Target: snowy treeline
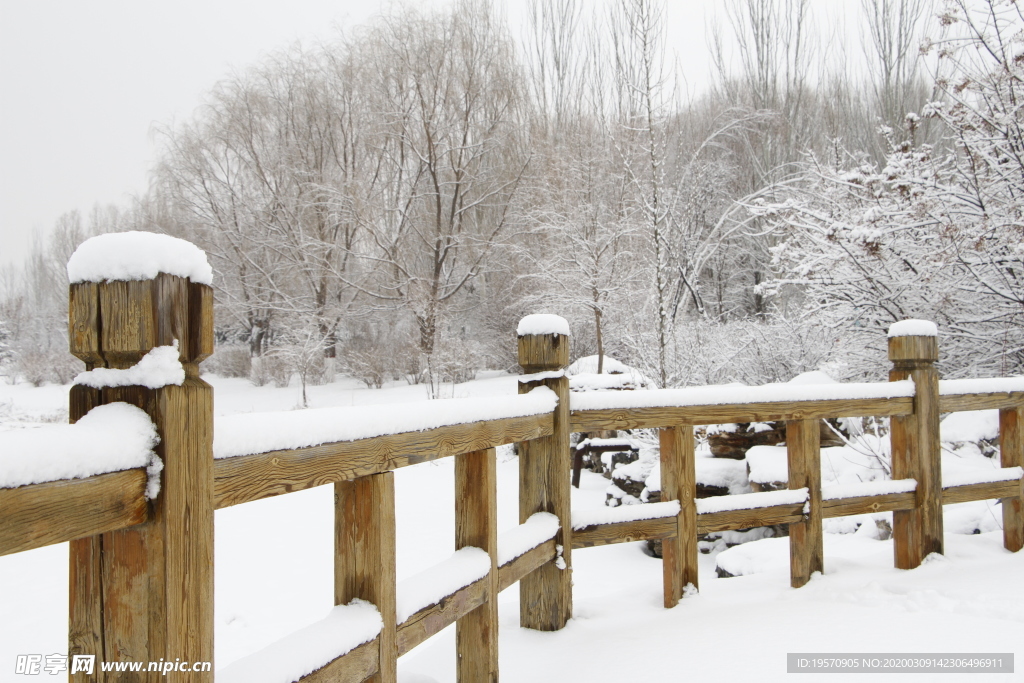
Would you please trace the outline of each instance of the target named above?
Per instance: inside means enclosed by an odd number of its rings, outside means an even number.
[[[919,316],[940,324],[944,375],[1019,373],[1024,365],[1024,252],[1021,217],[1024,168],[1020,79],[1024,74],[1024,22],[1015,3],[998,0],[936,4],[923,0],[862,0],[860,11],[862,45],[840,46],[807,0],[729,0],[709,29],[715,72],[710,88],[692,98],[683,94],[687,67],[676,60],[664,33],[664,6],[651,0],[587,3],[577,0],[533,1],[522,35],[515,35],[485,2],[464,1],[434,13],[401,7],[324,45],[293,47],[219,83],[189,121],[162,129],[150,190],[131,207],[65,215],[26,263],[0,280],[0,366],[31,381],[68,381],[77,368],[66,351],[63,265],[76,244],[90,233],[129,229],[162,230],[205,248],[215,271],[218,352],[206,368],[259,382],[324,381],[337,369],[377,386],[394,378],[435,383],[469,378],[477,369],[514,367],[513,325],[527,312],[555,311],[572,321],[574,356],[609,354],[637,367],[662,385],[780,381],[823,366],[838,379],[876,378],[884,364],[884,330],[892,321]]]

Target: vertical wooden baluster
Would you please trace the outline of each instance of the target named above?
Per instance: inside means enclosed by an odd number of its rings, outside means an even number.
[[[818,420],[787,420],[786,435],[790,489],[808,488],[809,513],[805,522],[789,524],[791,571],[791,585],[795,588],[805,585],[813,572],[823,572],[823,552],[820,455],[820,429]]]
[[[1024,407],[1000,409],[1000,450],[1002,467],[1024,466]],[[1020,551],[1024,545],[1024,507],[1022,498],[1019,494],[1017,497],[1002,499],[1004,547],[1013,552]]]
[[[683,596],[688,586],[698,589],[698,564],[695,459],[693,426],[687,425],[660,429],[661,501],[679,500],[680,512],[676,519],[675,535],[662,540],[664,599],[664,607],[673,608]]]
[[[498,683],[498,624],[497,507],[496,456],[494,448],[455,456],[455,515],[456,549],[470,546],[483,549],[490,555],[491,563],[486,602],[457,621],[456,630],[457,656],[457,680],[461,683]]]
[[[385,472],[335,484],[335,605],[348,604],[352,599],[357,598],[373,603],[381,613],[383,628],[379,636],[379,661],[377,673],[367,680],[377,683],[397,683],[396,564],[394,472]]]

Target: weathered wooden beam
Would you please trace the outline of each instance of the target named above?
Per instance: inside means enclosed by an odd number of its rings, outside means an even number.
[[[823,572],[823,536],[821,502],[820,439],[819,420],[792,420],[786,423],[786,438],[789,476],[788,485],[790,489],[806,488],[808,492],[808,515],[803,521],[789,524],[790,544],[791,585],[795,588],[805,585],[814,572]]]
[[[668,539],[674,537],[677,531],[678,522],[676,517],[669,517],[594,525],[574,530],[573,539],[573,549],[588,548],[620,543],[647,540]],[[696,540],[696,531],[693,536]]]
[[[698,587],[698,567],[695,457],[695,451],[693,427],[689,425],[659,429],[661,476],[661,500],[665,502],[674,500],[680,503],[680,513],[670,520],[672,524],[671,533],[662,537],[663,587],[664,607],[669,608],[674,607],[685,593],[687,586]]]
[[[485,577],[442,598],[439,602],[424,608],[412,615],[397,628],[398,654],[403,655],[445,628],[465,618],[488,602],[490,578]]]
[[[822,518],[827,518],[913,509],[916,505],[916,492],[907,492],[826,500],[822,500]]]
[[[559,519],[560,527],[554,541],[563,548],[561,568],[553,563],[544,564],[521,579],[520,590],[520,623],[522,627],[546,631],[562,629],[572,615],[572,588],[571,467],[572,463],[569,422],[569,379],[561,372],[569,362],[569,336],[547,333],[518,336],[519,363],[526,373],[548,372],[553,375],[539,381],[519,382],[519,392],[526,393],[540,385],[551,388],[559,399],[554,411],[551,435],[519,443],[519,503],[521,524],[536,512],[550,512]]]
[[[1006,392],[1000,393],[948,394],[939,396],[939,409],[941,413],[969,411],[997,409],[1014,409],[1024,404],[1024,392]]]
[[[796,522],[802,522],[805,518],[803,511],[805,503],[798,503],[751,509],[733,510],[719,512],[698,514],[697,525],[697,533],[701,534],[719,531],[743,529],[780,524],[790,524]]]
[[[134,526],[148,520],[148,503],[145,497],[147,478],[145,470],[135,469],[99,475],[83,479],[62,480],[11,488],[0,489],[0,508],[3,512],[3,522],[0,526],[0,556]]]
[[[555,539],[550,539],[499,567],[498,574],[499,591],[503,591],[534,571],[556,559],[557,555]]]
[[[396,561],[394,473],[386,472],[335,484],[335,571],[334,592],[336,605],[348,604],[352,599],[358,598],[373,603],[381,613],[383,627],[378,637],[378,669],[371,679],[374,683],[395,683],[397,679],[397,664],[398,650],[396,624]]]
[[[327,444],[320,446],[221,459],[214,461],[214,499],[217,509],[264,498],[392,470],[401,467],[459,454],[491,448],[499,445],[551,435],[552,415],[545,415],[509,418],[441,427],[433,429]]]
[[[654,428],[687,424],[693,425],[731,423],[781,421],[843,417],[908,415],[912,410],[913,400],[911,397],[848,399],[689,406],[571,411],[571,428],[573,432],[619,429]]]
[[[894,363],[889,376],[890,381],[913,379],[916,388],[913,414],[893,417],[891,423],[892,479],[915,479],[917,483],[916,497],[918,504],[914,509],[894,511],[893,530],[895,565],[902,570],[916,568],[929,553],[942,553],[944,548],[942,508],[941,451],[939,436],[939,412],[938,373],[934,364],[938,357],[938,342],[935,336],[895,336],[889,338],[889,359]]]
[[[944,488],[941,494],[943,505],[967,502],[979,500],[1004,499],[1004,507],[1006,504],[1005,499],[1019,499],[1021,488],[1021,480],[1006,481],[971,484]]]
[[[478,582],[483,584],[484,594],[482,604],[459,618],[456,625],[457,679],[460,683],[490,683],[498,680],[498,638],[497,491],[496,454],[494,448],[455,456],[455,540],[456,550],[467,546],[481,548],[489,554],[491,566],[489,575]],[[401,633],[399,637],[401,650]]]
[[[377,672],[379,651],[379,643],[377,638],[355,648],[322,667],[299,679],[299,683],[360,683]]]
[[[1000,450],[1002,467],[1024,466],[1024,407],[1018,405],[1000,409]],[[1024,545],[1024,482],[1020,481],[1016,495],[1007,496],[1002,501],[1004,540],[1004,547],[1012,552],[1020,551]]]

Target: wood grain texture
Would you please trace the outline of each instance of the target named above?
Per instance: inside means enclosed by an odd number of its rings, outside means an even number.
[[[916,505],[916,492],[905,492],[873,496],[864,496],[827,500],[822,500],[822,518],[827,518],[883,512],[913,509]]]
[[[1021,488],[1021,480],[973,484],[944,488],[942,492],[942,501],[944,505],[967,502],[978,500],[1001,499],[1010,499],[1015,499],[1019,497]]]
[[[823,572],[823,545],[820,455],[820,429],[818,420],[799,420],[786,422],[786,439],[789,477],[788,484],[790,489],[807,488],[809,513],[804,521],[789,524],[790,545],[791,586],[797,588],[806,584],[814,572]]]
[[[913,400],[910,396],[879,399],[842,399],[788,402],[769,402],[699,406],[665,407],[571,411],[571,431],[577,432],[618,429],[657,428],[666,426],[799,420],[838,417],[906,415],[912,411]]]
[[[718,531],[743,529],[780,524],[788,524],[804,521],[805,517],[803,512],[804,504],[800,503],[744,510],[733,510],[721,512],[698,514],[697,529],[698,534],[708,533]]]
[[[499,567],[498,574],[499,591],[503,591],[537,569],[555,560],[557,553],[555,539],[550,539]]]
[[[678,522],[676,517],[670,517],[595,525],[574,530],[573,539],[574,549],[595,547],[612,544],[645,540],[669,539],[674,537],[677,532]]]
[[[562,629],[572,616],[572,566],[571,559],[572,537],[570,500],[572,458],[569,427],[569,384],[566,376],[518,385],[521,394],[541,385],[551,388],[559,398],[554,412],[551,435],[519,443],[519,493],[520,523],[524,523],[534,513],[543,511],[555,514],[561,526],[555,538],[556,544],[561,545],[565,569],[560,569],[553,563],[545,564],[523,578],[520,585],[520,623],[522,627],[550,631]],[[560,335],[533,335],[519,338],[520,364],[526,373],[562,370],[568,362],[568,337]]]
[[[531,373],[562,369],[569,365],[570,341],[568,336],[557,334],[546,334],[544,335],[529,335],[517,337],[518,351],[518,360],[525,373]]]
[[[199,283],[189,282],[189,308],[190,314],[189,321],[190,335],[186,358],[188,362],[197,364],[211,356],[214,350],[214,322],[213,310],[214,300],[213,291],[210,286]]]
[[[106,660],[103,636],[103,615],[101,573],[101,560],[102,548],[100,535],[70,541],[69,548],[70,571],[69,576],[69,655],[94,655],[97,660]],[[105,677],[102,672],[91,675],[80,672],[69,676],[70,683],[105,683]]]
[[[552,434],[552,415],[543,415],[500,419],[330,444],[314,447],[221,459],[214,461],[215,507],[221,508],[273,496],[392,470],[401,467]]]
[[[890,381],[913,379],[916,389],[913,415],[892,417],[891,424],[892,479],[917,479],[917,506],[910,510],[894,511],[893,518],[894,560],[896,568],[909,569],[919,566],[927,555],[934,552],[941,554],[944,548],[942,511],[941,448],[939,437],[939,414],[938,373],[933,363],[938,355],[937,338],[910,336],[889,338],[889,358],[894,364],[889,376]]]
[[[377,638],[354,648],[349,652],[335,659],[326,665],[299,679],[300,683],[360,683],[377,672],[378,663],[379,645]]]
[[[377,673],[370,679],[376,683],[395,683],[397,679],[397,663],[398,651],[396,621],[395,516],[394,475],[391,471],[335,484],[335,605],[347,604],[356,597],[370,602],[380,611],[384,626],[378,638],[379,650],[379,664]]]
[[[136,469],[110,473],[83,479],[63,480],[0,490],[0,508],[3,512],[3,522],[0,526],[0,555],[8,554],[95,535],[140,524],[148,519],[148,505],[145,495],[147,476],[144,470]]]
[[[457,550],[467,546],[480,548],[488,552],[491,562],[490,574],[480,581],[485,587],[483,602],[479,606],[458,619],[456,629],[457,680],[463,683],[498,683],[498,642],[497,491],[496,454],[494,448],[455,456],[455,544]],[[399,648],[401,652],[401,633]]]
[[[452,624],[462,620],[489,602],[490,578],[486,577],[447,595],[438,602],[419,611],[412,615],[404,622],[398,626],[398,654],[404,655],[429,638]],[[489,663],[485,661],[482,665]]]
[[[116,368],[128,368],[157,345],[156,312],[153,306],[154,281],[123,281],[102,283],[99,287],[100,315],[101,319],[99,332],[101,352],[106,366]]]
[[[1019,405],[1011,408],[1000,409],[1000,450],[1002,467],[1024,466],[1024,408]],[[1024,499],[1021,495],[1022,488],[1018,487],[1017,495],[1005,497],[1002,501],[1002,506],[1004,538],[1004,547],[1012,552],[1020,551],[1024,545]]]
[[[671,533],[663,538],[662,547],[664,607],[669,608],[674,607],[684,595],[687,584],[695,589],[699,586],[698,577],[698,567],[695,456],[693,426],[684,426],[664,428],[659,431],[661,475],[661,501],[680,501],[680,513],[673,519]]]
[[[70,353],[88,364],[90,368],[103,363],[100,344],[99,307],[99,286],[95,283],[80,283],[69,286],[69,313],[68,336]]]
[[[1006,393],[986,393],[941,395],[939,399],[940,413],[998,409],[1012,409],[1024,405],[1024,392],[1010,392]]]

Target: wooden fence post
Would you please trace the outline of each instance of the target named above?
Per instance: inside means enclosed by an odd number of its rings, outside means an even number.
[[[179,358],[187,373],[183,384],[152,389],[136,386],[96,389],[74,385],[70,395],[70,421],[75,422],[93,406],[122,400],[146,410],[156,426],[161,440],[155,451],[163,462],[159,493],[152,502],[150,521],[136,527],[71,542],[69,653],[97,656],[94,675],[74,674],[73,681],[213,681],[212,664],[210,672],[100,673],[99,661],[170,662],[213,662],[213,433],[212,388],[199,377],[199,363],[213,352],[212,289],[208,286],[163,273],[152,280],[73,284],[69,300],[69,333],[71,352],[87,363],[87,367],[128,368],[153,348],[179,342]]]
[[[663,502],[678,500],[680,504],[680,512],[676,519],[675,535],[662,540],[664,603],[665,608],[674,607],[683,596],[688,585],[698,589],[698,559],[694,433],[691,424],[673,427],[663,428],[659,431],[661,476],[661,498]]]
[[[547,386],[557,393],[558,403],[554,412],[553,435],[519,443],[519,491],[520,523],[524,522],[534,513],[543,511],[555,514],[562,525],[554,540],[560,546],[564,569],[551,562],[524,577],[520,583],[520,622],[522,627],[550,631],[562,629],[572,614],[572,578],[571,559],[572,537],[570,500],[572,458],[569,441],[569,393],[568,378],[563,375],[519,384],[519,393],[526,393],[538,386]],[[569,335],[523,325],[535,316],[527,316],[520,324],[520,328],[539,331],[518,335],[518,361],[526,373],[564,370],[569,360]],[[543,316],[561,321],[560,329],[568,331],[568,323],[554,316]]]
[[[367,680],[376,683],[396,683],[398,659],[396,604],[396,542],[394,480],[393,471],[335,483],[335,605],[348,604],[354,597],[371,602],[379,609],[383,622],[383,627],[379,635],[379,661],[377,673]]]
[[[938,357],[937,336],[919,334],[919,326],[911,328],[917,334],[895,337],[891,329],[887,353],[894,366],[890,372],[890,381],[912,379],[915,385],[914,414],[891,417],[892,479],[912,478],[917,481],[915,509],[894,512],[893,535],[896,568],[915,569],[929,553],[944,553],[942,508],[941,451],[939,433],[939,413],[938,372],[934,365]]]
[[[1000,450],[1002,467],[1024,466],[1024,408],[1018,406],[1014,408],[1005,408],[1000,410]],[[1004,547],[1013,552],[1020,551],[1024,545],[1024,506],[1022,506],[1022,495],[1015,497],[1005,498],[1001,501],[1003,515]]]
[[[498,619],[497,510],[496,451],[492,448],[484,450],[457,455],[455,465],[455,506],[456,550],[468,546],[477,547],[489,552],[491,563],[486,601],[456,622],[457,659],[457,680],[461,683],[498,683]]]
[[[813,572],[823,572],[823,545],[820,456],[820,428],[818,419],[792,420],[786,422],[786,435],[789,489],[807,488],[809,493],[808,501],[809,513],[805,521],[789,524],[791,571],[791,586],[797,588],[806,584]]]

